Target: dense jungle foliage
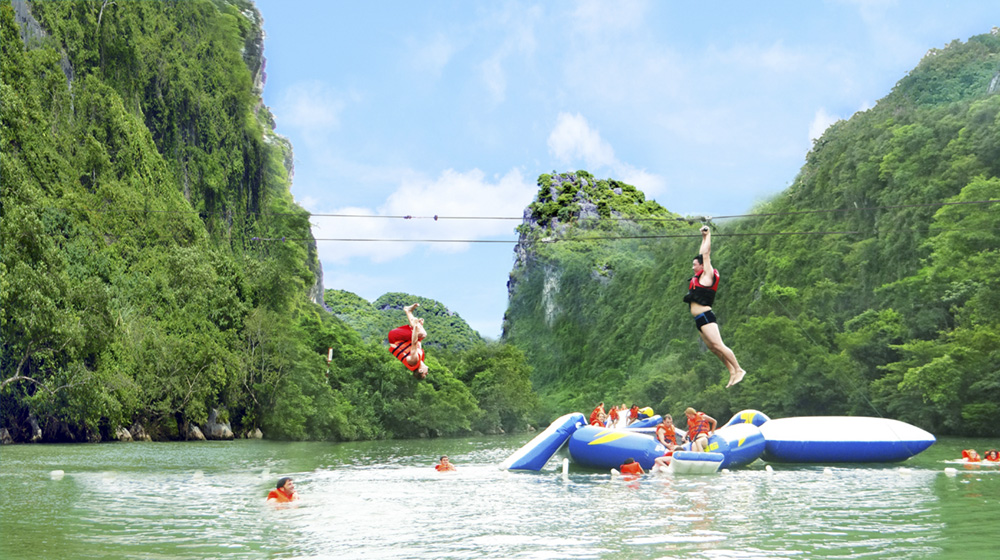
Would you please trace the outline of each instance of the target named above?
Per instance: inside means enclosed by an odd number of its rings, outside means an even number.
[[[395,292],[382,295],[373,304],[353,293],[343,290],[327,289],[324,296],[326,306],[335,316],[359,333],[364,341],[381,341],[389,330],[407,323],[403,307],[412,303],[420,304],[415,314],[425,319],[428,325],[433,325],[433,336],[428,336],[425,346],[430,349],[468,350],[484,342],[483,338],[474,330],[457,314],[449,310],[441,303],[434,300],[413,295]]]
[[[531,219],[522,224],[518,263],[511,276],[511,297],[504,339],[524,349],[534,369],[533,380],[550,413],[590,409],[599,401],[653,405],[655,412],[677,414],[691,405],[724,422],[738,410],[754,408],[773,416],[850,414],[899,418],[940,434],[1000,435],[1000,216],[1000,37],[995,31],[933,50],[874,107],[835,124],[815,143],[793,185],[747,217],[714,224],[712,262],[721,271],[721,286],[714,306],[723,337],[749,374],[742,383],[725,390],[728,374],[721,362],[702,345],[683,298],[700,241],[700,218],[684,221],[649,203],[635,190],[614,181],[597,181],[585,171],[541,176]]]
[[[2,358],[0,365],[0,426],[15,441],[98,441],[114,438],[118,429],[143,427],[155,439],[183,439],[216,408],[238,435],[259,428],[270,438],[347,440],[519,429],[536,405],[525,356],[512,346],[484,343],[465,324],[434,325],[437,319],[456,320],[444,311],[428,319],[429,332],[450,332],[455,338],[428,353],[429,381],[417,382],[388,352],[380,339],[368,341],[322,306],[316,244],[281,240],[311,238],[308,213],[294,203],[289,191],[291,144],[273,132],[273,118],[260,99],[263,77],[261,17],[248,0],[163,2],[117,0],[48,2],[19,3],[1,2],[0,121],[2,206],[0,279]],[[402,315],[398,296],[375,304]]]

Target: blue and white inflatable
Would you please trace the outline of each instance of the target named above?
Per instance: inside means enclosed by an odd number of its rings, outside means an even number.
[[[933,435],[912,425],[893,419],[861,417],[797,417],[772,420],[757,410],[743,410],[711,436],[704,453],[690,453],[690,443],[674,453],[673,469],[675,473],[694,472],[715,472],[720,469],[747,466],[759,458],[773,462],[818,463],[843,462],[895,462],[904,460],[925,450],[936,441]],[[648,471],[666,450],[650,432],[653,428],[633,423],[627,430],[589,426],[581,413],[573,413],[561,417],[500,465],[502,469],[539,471],[567,440],[570,455],[575,463],[585,467],[599,469],[616,469],[630,457]],[[659,422],[660,416],[648,420]]]
[[[665,454],[666,448],[650,435],[633,430],[604,428],[592,426],[583,426],[576,430],[570,437],[568,446],[570,455],[575,463],[586,467],[605,470],[610,469],[618,469],[628,458],[632,458],[647,471],[651,469],[656,458]]]
[[[500,465],[500,469],[513,470],[528,470],[537,471],[541,470],[549,459],[554,455],[576,429],[587,423],[582,413],[572,413],[563,416],[554,421],[548,428],[519,449]]]
[[[896,462],[905,460],[925,450],[936,441],[934,436],[922,429],[894,419],[863,417],[830,417],[795,417],[771,420],[763,423],[760,428],[766,442],[763,457],[765,461],[804,463],[860,462]]]

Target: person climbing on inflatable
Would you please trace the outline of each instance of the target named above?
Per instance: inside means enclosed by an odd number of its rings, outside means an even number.
[[[997,449],[990,449],[984,453],[983,459],[986,461],[995,462],[1000,462],[1000,453],[998,453]]]
[[[699,253],[692,262],[694,275],[689,282],[689,290],[683,301],[689,304],[689,310],[694,319],[699,332],[707,347],[722,360],[730,373],[730,377],[727,388],[739,383],[747,373],[741,368],[732,350],[723,343],[715,314],[711,308],[718,288],[720,276],[718,271],[712,267],[710,256],[711,246],[711,229],[706,225],[701,228],[702,240]]]
[[[424,362],[425,354],[421,344],[426,335],[423,318],[417,319],[413,314],[413,310],[419,306],[419,302],[403,307],[409,324],[391,330],[388,334],[389,351],[408,368],[419,381],[427,377],[428,368]]]
[[[691,451],[700,452],[704,452],[709,442],[709,438],[714,432],[717,426],[717,421],[704,413],[696,410],[689,406],[685,411],[687,419],[687,438],[691,443]]]
[[[590,415],[589,420],[590,424],[594,425],[595,421],[597,421],[600,415],[605,413],[604,406],[604,402],[600,402],[594,409]]]

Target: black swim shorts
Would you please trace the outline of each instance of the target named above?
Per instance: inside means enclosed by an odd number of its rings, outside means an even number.
[[[708,310],[694,317],[695,322],[699,332],[702,328],[702,327],[710,323],[716,323],[717,319],[712,310]]]

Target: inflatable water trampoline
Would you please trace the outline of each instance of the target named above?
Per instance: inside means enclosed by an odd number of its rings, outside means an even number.
[[[710,437],[708,446],[703,453],[690,452],[690,443],[675,452],[674,473],[715,472],[720,469],[741,467],[751,464],[759,458],[771,462],[810,463],[861,463],[902,461],[925,450],[936,441],[933,435],[915,426],[893,419],[861,417],[796,417],[772,420],[757,410],[745,410],[738,413]],[[630,457],[647,471],[651,469],[656,458],[664,455],[667,449],[654,438],[649,422],[630,425],[627,429],[587,426],[582,413],[572,413],[560,418],[501,464],[501,468],[515,470],[541,470],[550,457],[568,442],[569,455],[577,465],[595,469],[616,469]],[[684,435],[683,430],[677,429],[678,435]]]

